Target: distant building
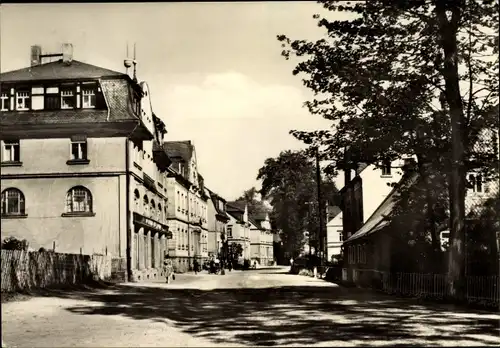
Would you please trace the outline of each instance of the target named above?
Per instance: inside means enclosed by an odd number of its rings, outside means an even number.
[[[207,204],[209,197],[205,191],[204,178],[198,173],[195,146],[189,141],[169,141],[162,144],[173,162],[168,173],[168,179],[167,190],[171,204],[169,205],[167,218],[169,228],[173,235],[173,239],[169,242],[168,251],[170,257],[174,263],[174,269],[178,272],[184,272],[192,268],[194,258],[201,262],[208,258],[208,225]]]
[[[248,208],[246,204],[239,202],[227,202],[226,210],[230,219],[227,224],[226,229],[227,240],[228,244],[241,244],[243,249],[243,253],[239,261],[242,264],[244,259],[250,260],[251,255],[250,242],[250,225],[248,217]]]
[[[2,236],[11,236],[28,240],[31,249],[43,248],[57,252],[108,255],[115,259],[113,271],[117,276],[133,280],[161,276],[161,261],[169,235],[164,212],[168,204],[166,189],[166,173],[171,161],[161,145],[166,131],[164,123],[153,113],[147,84],[125,74],[74,60],[71,45],[64,44],[60,60],[43,64],[42,48],[34,45],[31,50],[31,67],[0,74],[1,87],[1,162]]]
[[[341,255],[341,249],[343,241],[343,229],[342,212],[340,208],[336,206],[333,206],[328,208],[328,216],[329,220],[327,223],[327,249],[328,261],[332,261],[332,257],[337,257]]]
[[[226,239],[226,226],[230,219],[230,218],[226,212],[226,200],[217,194],[210,190],[206,189],[207,194],[211,196],[207,203],[208,213],[208,257],[216,256],[221,253],[223,244]]]
[[[273,234],[270,223],[268,212],[262,212],[251,215],[249,218],[250,226],[251,261],[257,261],[259,265],[266,266],[272,265],[274,263]]]

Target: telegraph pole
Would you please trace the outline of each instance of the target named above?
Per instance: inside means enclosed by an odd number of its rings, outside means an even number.
[[[315,149],[316,165],[316,170],[317,192],[318,205],[319,221],[319,226],[318,233],[319,231],[318,242],[319,249],[321,252],[321,261],[323,261],[324,252],[323,233],[323,213],[321,185],[321,177],[319,161],[319,149],[316,145]]]

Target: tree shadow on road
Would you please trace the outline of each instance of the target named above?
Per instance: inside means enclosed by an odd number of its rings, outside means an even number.
[[[326,342],[343,345],[352,343],[363,346],[371,346],[380,344],[406,346],[422,344],[447,345],[459,344],[492,345],[500,342],[499,316],[495,314],[480,314],[456,312],[444,308],[438,309],[414,302],[359,290],[339,287],[309,286],[296,286],[250,289],[224,289],[206,290],[117,285],[105,291],[70,293],[59,292],[57,296],[102,303],[97,307],[92,303],[66,308],[70,312],[83,315],[117,315],[139,320],[151,320],[176,326],[186,333],[205,338],[220,344],[243,344],[255,346],[302,345]]]

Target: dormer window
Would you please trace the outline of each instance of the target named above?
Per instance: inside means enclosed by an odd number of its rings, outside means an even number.
[[[9,111],[10,109],[10,97],[8,92],[6,91],[2,91],[0,98],[1,102],[1,111]]]
[[[62,90],[61,91],[61,109],[74,109],[76,104],[75,99],[75,94],[73,90],[71,89],[64,89]]]
[[[82,108],[95,108],[96,106],[96,91],[93,89],[84,88],[83,90],[82,88]]]
[[[30,108],[30,95],[29,91],[17,91],[16,96],[16,110],[23,111],[29,110]]]

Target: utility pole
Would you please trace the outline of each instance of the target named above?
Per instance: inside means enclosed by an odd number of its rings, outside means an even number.
[[[324,252],[323,233],[323,207],[322,203],[321,184],[321,177],[319,161],[319,149],[316,145],[315,149],[316,165],[316,174],[318,203],[319,223],[319,227],[318,231],[319,235],[318,242],[319,249],[321,252],[321,261],[323,261]]]

